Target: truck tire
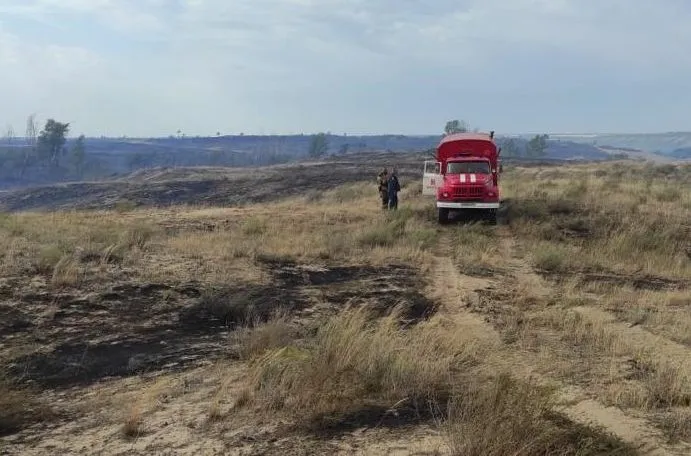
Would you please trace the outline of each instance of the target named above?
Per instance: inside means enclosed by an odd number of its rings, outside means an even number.
[[[449,208],[438,208],[438,223],[441,224],[446,224],[448,221]]]
[[[488,219],[490,225],[496,225],[497,223],[497,210],[495,209],[490,209],[487,213],[487,221]]]

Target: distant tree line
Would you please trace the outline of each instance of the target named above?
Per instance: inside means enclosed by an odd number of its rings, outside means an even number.
[[[85,172],[86,154],[86,148],[83,135],[79,136],[69,149],[66,147],[67,137],[71,124],[57,121],[51,118],[47,120],[41,130],[34,114],[27,117],[24,139],[20,140],[16,135],[12,125],[6,128],[3,140],[0,144],[0,180],[20,180],[28,174],[40,174],[53,179],[60,179],[68,177],[82,178]]]
[[[320,132],[311,136],[307,154],[310,158],[319,158],[328,154],[330,148],[329,133]],[[365,148],[367,144],[361,143],[356,144],[344,143],[338,147],[336,154],[341,155],[345,155],[354,147],[361,150]],[[344,134],[343,137],[348,136]]]
[[[521,148],[521,144],[513,138],[500,140],[496,139],[501,148],[503,157],[517,157],[538,158],[545,157],[547,154],[549,136],[546,134],[538,134],[528,141]],[[468,122],[456,119],[447,121],[444,128],[444,135],[469,132],[471,128]],[[478,132],[477,127],[473,131]]]
[[[86,140],[83,135],[70,139],[71,124],[50,118],[40,125],[34,114],[27,118],[24,137],[18,136],[11,125],[0,131],[0,188],[78,180],[103,178],[144,168],[209,165],[214,166],[263,166],[290,162],[302,158],[318,159],[330,155],[342,155],[377,150],[418,152],[434,146],[435,137],[408,137],[404,135],[355,136],[351,135],[333,135],[329,132],[288,135],[240,135],[221,137],[220,132],[205,138],[186,136],[180,129],[170,138],[150,138],[145,141],[129,140],[125,137],[109,139],[104,137]],[[537,135],[532,139],[497,138],[503,150],[502,155],[507,157],[514,156],[539,157],[546,155],[548,135]],[[449,120],[444,127],[444,134],[472,131],[469,123],[463,120]]]
[[[516,157],[537,158],[541,158],[547,155],[548,144],[547,141],[550,137],[546,134],[539,135],[536,135],[531,139],[525,143],[523,147],[520,146],[518,141],[513,138],[509,138],[501,141],[499,141],[502,149],[502,156],[507,158]]]

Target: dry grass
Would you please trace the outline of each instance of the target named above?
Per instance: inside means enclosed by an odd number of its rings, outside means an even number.
[[[292,411],[294,419],[304,424],[324,426],[370,407],[381,407],[388,409],[396,405],[424,407],[430,401],[436,403],[447,398],[453,385],[454,372],[468,368],[477,362],[479,346],[473,340],[456,332],[437,321],[424,322],[406,331],[399,326],[400,308],[382,319],[374,320],[369,310],[364,307],[346,310],[319,327],[317,334],[303,346],[290,345],[270,351],[255,361],[255,369],[251,384],[256,392],[255,399],[270,410]]]
[[[666,355],[661,356],[654,346],[632,344],[621,330],[598,318],[572,310],[552,309],[534,314],[523,328],[522,338],[526,338],[525,332],[536,331],[548,327],[556,334],[575,357],[571,368],[578,370],[581,375],[588,369],[593,369],[592,375],[603,375],[603,365],[618,366],[623,358],[629,360],[631,371],[623,374],[618,367],[607,376],[600,377],[599,381],[606,385],[602,391],[603,400],[614,405],[627,408],[631,407],[643,410],[663,410],[679,406],[691,406],[691,369],[682,362],[674,362]],[[580,359],[586,363],[574,363]]]
[[[691,185],[688,171],[681,170],[680,180],[658,180],[652,177],[660,169],[646,165],[601,164],[595,168],[591,165],[574,166],[566,170],[516,170],[511,178],[506,180],[505,195],[514,200],[511,211],[514,231],[537,247],[536,266],[557,272],[562,268],[571,270],[604,269],[628,274],[638,272],[675,277],[691,277],[691,264],[687,252],[691,235],[690,217]],[[663,199],[652,197],[656,194],[664,194]]]
[[[541,316],[563,340],[572,345],[587,350],[596,355],[618,356],[627,352],[627,348],[621,335],[610,328],[602,321],[572,310],[555,309],[545,311]]]
[[[49,420],[56,417],[55,413],[48,404],[43,403],[37,396],[35,391],[22,386],[11,380],[5,377],[4,372],[0,374],[0,436],[18,431],[29,425]]]
[[[72,255],[65,255],[54,265],[51,280],[51,282],[55,287],[78,286],[82,277],[82,272],[78,261]]]
[[[553,391],[545,387],[527,382],[518,381],[507,374],[502,374],[497,377],[482,382],[476,381],[470,383],[465,390],[455,396],[450,407],[448,420],[444,425],[452,453],[459,456],[560,455],[632,455],[637,453],[633,448],[606,434],[593,429],[576,425],[554,412],[555,404]]]
[[[123,212],[83,212],[29,213],[1,216],[0,221],[0,273],[10,276],[29,271],[45,275],[59,287],[77,287],[83,279],[107,281],[123,267],[151,281],[161,280],[172,275],[181,280],[202,278],[210,282],[222,283],[244,271],[249,282],[261,280],[254,260],[263,256],[283,257],[301,261],[335,261],[346,263],[386,264],[394,259],[412,262],[424,261],[425,253],[434,246],[435,230],[417,209],[429,203],[414,196],[407,202],[410,206],[392,214],[382,213],[378,205],[377,196],[368,185],[354,184],[323,193],[317,202],[300,198],[243,209],[210,209],[188,208],[185,212],[176,209],[164,210],[134,209]]]
[[[129,409],[125,416],[121,431],[124,436],[128,438],[136,438],[143,432],[144,418],[140,403],[134,403]]]
[[[666,435],[672,443],[676,443],[680,441],[691,441],[691,410],[687,408],[679,408],[681,409],[676,409],[663,416],[660,421],[660,427],[664,430]]]
[[[636,290],[629,287],[616,287],[604,295],[604,306],[613,310],[621,320],[634,324],[643,326],[652,332],[662,335],[674,341],[691,346],[691,293],[679,291],[666,291]]]
[[[691,316],[688,311],[688,287],[691,276],[691,204],[691,168],[638,165],[587,165],[556,169],[533,169],[513,170],[510,178],[505,180],[505,192],[511,199],[512,230],[524,254],[534,268],[550,280],[553,290],[549,299],[537,300],[537,309],[518,305],[525,290],[512,297],[513,310],[505,317],[505,339],[518,348],[537,353],[544,372],[561,373],[566,379],[587,384],[588,390],[603,402],[628,409],[633,408],[652,416],[661,415],[660,426],[678,439],[686,439],[687,415],[679,412],[689,408],[691,370],[681,347],[668,350],[653,334],[688,345]],[[618,321],[629,322],[634,329],[621,325]]]
[[[210,421],[222,420],[230,409],[253,405],[266,420],[288,416],[302,429],[323,430],[356,422],[360,427],[396,415],[410,420],[440,418],[452,452],[466,455],[565,454],[634,454],[630,449],[596,431],[580,427],[555,414],[552,392],[499,373],[495,365],[483,364],[492,349],[520,352],[539,371],[549,372],[555,361],[578,374],[600,400],[661,416],[660,425],[676,438],[689,439],[690,370],[664,354],[632,344],[628,333],[610,322],[581,312],[586,307],[611,310],[619,319],[688,345],[691,320],[687,291],[643,290],[588,282],[587,274],[599,272],[623,279],[646,274],[679,281],[691,277],[691,265],[687,254],[691,200],[688,173],[678,169],[589,165],[557,169],[509,170],[504,179],[505,194],[513,199],[511,233],[517,247],[502,238],[504,229],[475,224],[441,228],[436,225],[432,201],[404,192],[399,212],[383,213],[371,184],[356,184],[285,201],[246,208],[175,208],[163,210],[140,209],[123,203],[113,212],[64,212],[52,214],[0,214],[0,278],[42,276],[52,288],[88,289],[117,281],[199,281],[205,291],[200,302],[204,310],[248,327],[232,332],[230,352],[253,369],[245,390],[222,380],[204,409]],[[230,297],[214,292],[238,285],[271,285],[271,275],[266,260],[338,266],[408,264],[425,273],[435,256],[451,254],[461,273],[493,277],[497,297],[491,295],[482,311],[505,335],[506,347],[484,347],[454,322],[438,317],[405,328],[399,324],[401,308],[379,319],[365,307],[342,310],[334,317],[306,328],[286,311],[266,323],[260,295],[238,291]],[[148,414],[160,404],[153,388],[128,401],[117,424],[128,438],[145,434]],[[1,429],[22,428],[36,417],[25,405],[28,395],[0,384]],[[524,256],[543,278],[522,271],[524,261],[511,255]],[[622,371],[621,364],[630,358],[637,364],[635,375]],[[451,252],[439,251],[442,231],[449,237]],[[501,300],[506,298],[510,311],[500,309]]]
[[[82,264],[100,264],[121,263],[128,259],[137,260],[137,252],[144,250],[155,236],[160,236],[151,220],[150,214],[142,212],[127,216],[106,212],[58,212],[50,214],[32,213],[6,215],[0,225],[1,243],[5,250],[0,267],[0,274],[11,275],[30,272],[47,275],[56,287],[79,286],[84,274]]]
[[[177,391],[184,388],[184,384],[188,381],[186,377],[165,377],[155,378],[142,386],[139,391],[129,394],[123,405],[122,422],[120,430],[124,437],[130,439],[135,439],[141,436],[147,432],[147,426],[146,419],[148,415],[159,409],[162,404],[164,398],[178,394]]]
[[[295,339],[297,335],[297,331],[295,327],[290,324],[288,312],[279,312],[265,323],[259,320],[254,321],[251,327],[245,326],[234,332],[232,336],[237,353],[240,359],[245,360],[250,360],[259,357],[269,350],[276,349],[290,345]]]
[[[256,356],[250,386],[254,392],[253,402],[270,413],[284,412],[300,426],[316,432],[347,424],[348,420],[374,413],[374,421],[383,421],[387,415],[405,415],[405,409],[416,411],[410,416],[438,418],[452,454],[465,455],[547,455],[636,454],[633,450],[613,437],[596,430],[576,425],[554,412],[555,402],[553,391],[545,387],[519,381],[507,374],[489,378],[477,368],[485,349],[469,336],[463,336],[454,326],[435,319],[404,330],[399,325],[397,312],[378,320],[365,308],[347,310],[322,325],[315,336],[297,345],[293,343]]]
[[[479,223],[472,223],[462,227],[455,235],[453,246],[453,257],[461,272],[468,275],[489,275],[501,271],[505,261],[503,253],[500,249],[495,231],[486,225]]]

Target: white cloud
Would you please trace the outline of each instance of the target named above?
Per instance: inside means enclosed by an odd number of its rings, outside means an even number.
[[[448,115],[476,117],[484,121],[527,126],[567,124],[579,115],[593,117],[594,107],[611,110],[601,99],[621,104],[628,96],[641,99],[641,110],[646,107],[645,91],[684,87],[691,74],[691,61],[684,58],[691,43],[691,6],[684,0],[435,0],[59,0],[0,0],[0,17],[9,28],[0,34],[0,89],[14,110],[68,111],[95,134],[113,125],[113,130],[164,133],[185,125],[197,131],[222,129],[221,122],[233,129],[256,130],[271,124],[285,130],[348,129],[429,129]],[[42,37],[11,25],[16,18],[61,27],[60,35]],[[79,24],[104,28],[91,38],[76,38]],[[671,102],[667,124],[678,118],[684,100],[678,97]],[[537,97],[542,108],[536,112],[520,106]],[[555,100],[568,100],[573,104],[568,110]],[[127,106],[137,106],[135,116],[126,114]],[[93,101],[113,109],[94,110]],[[617,128],[613,119],[600,119]],[[576,105],[572,93],[582,94]]]
[[[165,29],[165,24],[159,19],[157,14],[165,4],[156,0],[16,0],[0,0],[0,12],[12,16],[21,16],[52,23],[59,27],[61,19],[67,16],[76,17],[82,16],[89,20],[96,20],[105,26],[124,33],[144,33],[159,32]]]

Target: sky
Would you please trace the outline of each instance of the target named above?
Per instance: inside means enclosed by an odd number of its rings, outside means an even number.
[[[35,112],[41,124],[48,118],[71,123],[71,136],[166,136],[180,130],[187,135],[315,133],[321,131],[354,134],[440,134],[447,120],[462,119],[474,127],[503,134],[528,133],[629,133],[691,130],[691,1],[685,0],[0,0],[0,128],[23,135],[27,116]]]

